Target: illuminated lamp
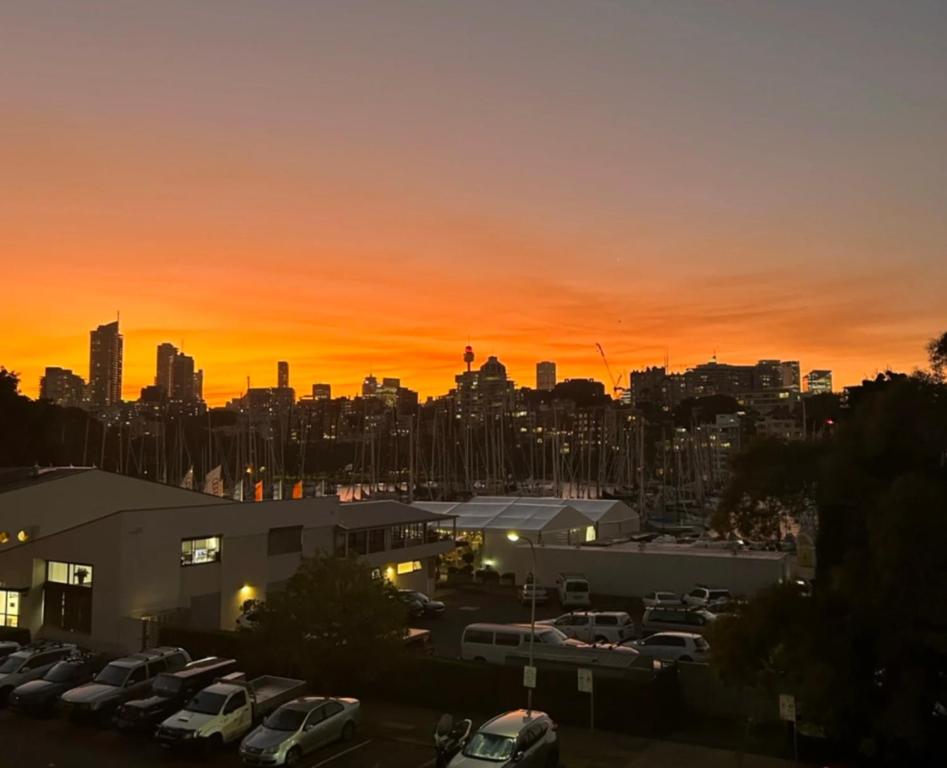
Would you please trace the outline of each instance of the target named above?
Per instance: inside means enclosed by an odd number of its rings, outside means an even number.
[[[8,543],[10,539],[10,534],[6,531],[0,531],[0,544],[4,544]]]
[[[30,537],[30,533],[25,529],[21,529],[17,534],[17,540],[22,543],[29,541]]]

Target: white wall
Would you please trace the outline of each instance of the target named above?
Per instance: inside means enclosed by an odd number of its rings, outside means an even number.
[[[643,549],[544,546],[536,548],[538,583],[551,588],[560,572],[583,572],[589,579],[593,593],[621,596],[640,596],[651,590],[690,591],[699,582],[728,588],[736,594],[751,594],[764,587],[789,577],[789,562],[786,557],[767,553],[750,553],[733,555],[726,551],[689,551],[671,552],[655,549]],[[518,583],[522,583],[531,566],[528,546],[518,546],[511,556]]]

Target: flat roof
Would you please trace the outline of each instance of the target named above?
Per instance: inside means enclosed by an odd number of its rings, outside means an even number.
[[[676,555],[700,557],[766,560],[781,560],[787,557],[789,553],[743,549],[735,550],[724,548],[719,548],[690,544],[661,544],[630,542],[622,542],[606,546],[600,546],[580,547],[584,551],[609,553],[610,552],[631,553],[645,555]],[[566,549],[575,550],[576,546],[558,545],[544,545],[546,549]]]

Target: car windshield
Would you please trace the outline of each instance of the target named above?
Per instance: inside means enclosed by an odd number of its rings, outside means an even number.
[[[536,641],[544,644],[557,645],[564,645],[569,638],[560,630],[555,628],[551,628],[545,631],[536,633]]]
[[[213,693],[205,690],[200,692],[188,702],[185,708],[186,711],[203,714],[217,714],[221,709],[226,699],[225,695],[217,693]]]
[[[154,681],[152,690],[155,695],[166,697],[173,697],[179,694],[182,689],[184,681],[180,678],[166,674],[161,674]]]
[[[122,686],[127,678],[130,668],[112,663],[108,665],[94,677],[96,683],[114,686]]]
[[[264,721],[264,726],[270,729],[279,731],[294,732],[300,728],[305,718],[307,713],[299,709],[285,708],[281,708],[269,715]]]
[[[472,758],[500,762],[508,759],[512,756],[515,745],[515,739],[500,735],[478,732],[471,739],[463,751],[464,756]]]
[[[13,673],[19,670],[20,666],[25,662],[24,658],[16,656],[9,656],[0,667],[0,674],[4,674]]]
[[[43,679],[50,682],[58,683],[70,681],[74,676],[77,669],[77,664],[66,662],[59,662],[52,667],[45,675]]]

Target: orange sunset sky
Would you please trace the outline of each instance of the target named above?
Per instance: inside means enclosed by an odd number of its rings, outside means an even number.
[[[555,359],[561,377],[606,377],[594,343],[603,343],[615,373],[669,360],[675,371],[706,360],[800,359],[803,369],[832,368],[839,387],[888,367],[907,370],[924,364],[924,343],[947,328],[947,5],[940,3],[830,2],[360,2],[31,2],[0,6],[0,254],[4,282],[0,363],[22,374],[22,392],[35,397],[43,367],[57,364],[88,376],[88,331],[120,311],[125,343],[124,397],[153,382],[157,343],[180,343],[205,372],[205,397],[217,405],[252,385],[275,385],[277,359],[290,360],[292,386],[306,394],[314,381],[331,382],[335,394],[353,394],[366,373],[397,376],[424,396],[449,390],[468,340],[480,361],[496,353],[519,383],[533,385],[536,360]]]

